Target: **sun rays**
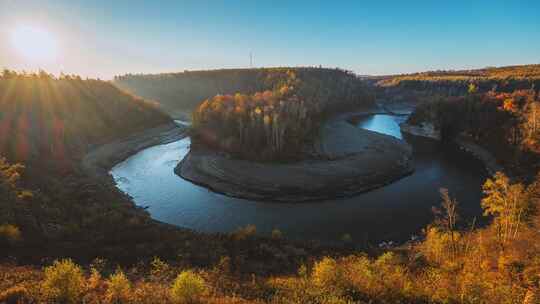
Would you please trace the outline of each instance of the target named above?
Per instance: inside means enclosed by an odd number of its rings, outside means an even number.
[[[36,64],[44,64],[55,60],[58,56],[58,43],[55,36],[45,28],[34,26],[25,25],[16,27],[10,32],[10,41],[12,46],[16,53],[29,63]]]

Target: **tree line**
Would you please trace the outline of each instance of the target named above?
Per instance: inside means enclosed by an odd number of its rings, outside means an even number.
[[[180,111],[190,113],[204,100],[219,94],[224,95],[233,95],[238,92],[249,95],[267,90],[273,90],[281,79],[274,76],[282,74],[289,70],[293,70],[297,73],[316,73],[316,71],[325,71],[329,73],[336,73],[353,74],[350,72],[339,69],[325,69],[314,67],[303,67],[295,68],[280,67],[276,68],[227,69],[193,71],[187,71],[176,73],[148,74],[129,74],[116,76],[113,81],[117,86],[144,98],[156,101],[170,114],[174,114]]]
[[[475,84],[478,93],[486,93],[490,91],[509,93],[519,90],[528,90],[532,88],[537,92],[540,88],[540,65],[522,65],[494,68],[489,68],[470,70],[444,71],[434,71],[418,73],[379,77],[372,80],[378,87],[378,95],[391,98],[400,95],[405,99],[409,101],[414,100],[428,100],[435,96],[462,96],[466,95],[470,84]]]

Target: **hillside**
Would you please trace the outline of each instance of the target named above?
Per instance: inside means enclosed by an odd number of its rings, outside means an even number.
[[[415,79],[433,79],[437,78],[444,79],[475,78],[490,78],[494,79],[515,78],[527,78],[531,79],[540,78],[540,64],[533,64],[529,65],[521,65],[497,67],[488,67],[479,69],[461,70],[443,70],[431,71],[407,74],[398,75],[391,77],[396,80]]]
[[[380,79],[377,83],[387,94],[399,94],[401,90],[421,92],[433,95],[434,94],[449,96],[458,96],[466,94],[468,90],[469,84],[474,84],[480,93],[484,93],[492,90],[510,93],[516,90],[524,90],[534,87],[537,91],[540,87],[540,64],[534,64],[532,65],[525,65],[498,67],[491,67],[480,69],[448,71],[431,71],[419,73],[386,76],[374,79]]]
[[[0,78],[0,154],[13,161],[27,162],[39,161],[68,168],[93,146],[151,127],[170,122],[169,118],[154,105],[120,90],[109,82],[97,80],[83,80],[79,77],[64,76],[56,79],[45,73],[24,75],[6,70]]]
[[[531,180],[540,168],[540,140],[538,111],[540,104],[538,91],[540,87],[540,65],[525,65],[473,70],[449,71],[436,71],[392,76],[379,80],[377,84],[378,97],[385,100],[395,100],[418,101],[422,103],[409,118],[409,124],[419,126],[425,123],[432,124],[446,140],[465,140],[475,142],[490,151],[508,171],[518,176]]]
[[[526,183],[511,180],[501,173],[487,180],[483,188],[485,196],[480,203],[491,223],[483,228],[460,220],[457,201],[442,189],[441,208],[434,208],[434,222],[424,230],[420,239],[399,248],[368,248],[367,254],[352,243],[350,235],[343,235],[342,246],[328,248],[316,243],[299,243],[288,241],[279,230],[272,231],[272,238],[256,236],[256,227],[248,226],[230,234],[198,233],[157,223],[108,182],[87,175],[75,166],[67,177],[41,167],[46,163],[75,158],[87,148],[134,131],[168,121],[167,117],[140,100],[123,93],[106,82],[81,80],[76,77],[57,79],[42,75],[2,77],[2,96],[11,96],[2,100],[3,153],[11,153],[10,158],[23,159],[22,164],[14,164],[0,158],[0,302],[15,303],[176,303],[180,302],[223,303],[537,303],[540,295],[540,216],[540,175]],[[527,117],[539,102],[536,93],[530,90],[492,96],[472,92],[465,98],[445,100],[453,106],[435,107],[439,113],[455,113],[441,116],[443,125],[464,121],[457,130],[478,138],[508,138],[487,132],[491,129],[512,130],[517,124],[502,128],[500,122],[513,122],[514,118]],[[514,142],[532,149],[538,137],[535,120],[527,119],[526,137],[510,137]],[[415,112],[412,117],[420,122],[432,113],[428,109]],[[56,153],[59,147],[68,152],[66,157]],[[125,117],[132,117],[137,123],[123,122]],[[527,167],[530,163],[517,162],[518,166]]]
[[[115,77],[114,82],[117,86],[139,96],[159,102],[165,111],[175,117],[180,113],[190,113],[204,100],[219,94],[224,95],[240,92],[249,95],[267,90],[271,90],[283,79],[275,76],[288,70],[292,70],[299,74],[308,74],[321,69],[311,68],[258,68],[254,69],[226,69],[199,71],[186,71],[178,73],[154,74],[129,74]],[[330,73],[338,74],[343,71],[328,69],[322,69]]]

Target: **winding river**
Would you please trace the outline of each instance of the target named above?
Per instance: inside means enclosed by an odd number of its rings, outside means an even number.
[[[397,125],[407,117],[402,116],[380,115],[366,115],[355,120],[358,127],[380,132],[406,140],[413,146],[415,169],[413,174],[384,187],[349,198],[318,202],[295,204],[257,202],[227,197],[191,183],[174,174],[173,169],[189,150],[190,139],[186,138],[172,143],[147,148],[116,165],[111,172],[119,188],[132,197],[137,205],[146,206],[154,219],[203,232],[229,232],[249,224],[255,224],[259,233],[268,234],[275,228],[280,229],[286,237],[307,240],[317,240],[323,242],[339,241],[344,234],[350,234],[355,243],[378,243],[382,241],[405,241],[425,227],[433,218],[431,208],[440,204],[439,187],[449,188],[450,195],[458,200],[462,217],[468,222],[480,215],[481,185],[487,176],[482,164],[471,156],[454,146],[444,146],[431,140],[403,135]]]

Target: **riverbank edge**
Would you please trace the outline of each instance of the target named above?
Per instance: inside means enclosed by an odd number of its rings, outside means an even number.
[[[95,177],[111,177],[109,171],[116,165],[142,150],[148,147],[165,144],[180,140],[187,136],[188,127],[179,123],[171,122],[166,124],[161,125],[139,132],[130,135],[124,138],[119,139],[109,143],[101,145],[92,149],[82,158],[81,163],[83,170]]]
[[[81,168],[94,179],[121,193],[127,200],[135,211],[145,213],[150,219],[152,223],[161,229],[173,230],[185,233],[197,233],[196,231],[182,226],[174,225],[154,219],[146,210],[144,206],[137,205],[131,196],[119,190],[113,177],[110,172],[114,166],[124,161],[131,156],[149,147],[171,143],[185,138],[188,134],[189,124],[172,120],[170,123],[160,125],[155,127],[131,134],[127,136],[96,147],[87,152],[80,162]]]
[[[119,190],[113,177],[110,172],[116,165],[124,161],[131,156],[149,147],[171,143],[189,136],[190,122],[174,120],[173,122],[151,128],[140,132],[136,132],[130,135],[96,147],[88,152],[80,162],[82,169],[93,178],[98,181],[121,193],[130,204],[134,211],[144,213],[155,227],[164,231],[174,231],[194,236],[198,239],[201,234],[207,236],[212,240],[221,240],[232,235],[231,233],[221,232],[202,232],[186,227],[161,221],[154,218],[147,212],[144,206],[137,205],[131,196]],[[345,244],[338,240],[334,242],[323,242],[316,240],[303,240],[284,238],[277,241],[265,235],[257,235],[253,238],[260,241],[262,245],[269,242],[273,244],[277,243],[281,246],[291,251],[297,251],[302,256],[313,254],[323,256],[331,252],[346,252],[350,253],[354,250],[366,250],[370,251],[377,250],[369,246]]]
[[[365,245],[353,245],[339,241],[326,243],[315,240],[302,240],[285,238],[276,240],[267,235],[258,235],[250,236],[245,240],[236,238],[234,231],[230,232],[203,232],[190,228],[161,221],[152,217],[144,206],[137,205],[132,197],[119,189],[110,171],[118,164],[135,154],[149,147],[171,143],[183,139],[189,135],[189,123],[175,121],[166,124],[157,126],[140,132],[136,132],[128,136],[91,149],[79,162],[82,170],[97,182],[105,185],[109,190],[120,194],[133,211],[148,218],[147,224],[160,233],[169,235],[174,234],[178,235],[178,241],[195,247],[200,246],[204,248],[223,245],[225,249],[225,256],[230,256],[238,252],[248,252],[246,256],[251,257],[252,251],[262,246],[276,251],[287,261],[295,259],[304,259],[310,256],[322,257],[331,253],[350,254],[356,250],[373,251],[372,247]],[[267,261],[261,263],[257,260],[249,262],[246,267],[251,267],[250,273],[270,272],[276,270],[275,261],[271,264]],[[203,250],[201,254],[205,257]]]
[[[376,170],[377,175],[373,174],[375,170],[369,171],[359,171],[354,175],[345,175],[345,169],[329,177],[321,177],[326,182],[317,181],[308,185],[307,181],[302,186],[291,189],[283,185],[271,185],[267,183],[257,187],[245,185],[242,181],[250,180],[249,175],[256,179],[265,168],[254,169],[249,173],[248,161],[234,160],[245,163],[244,169],[226,178],[220,178],[219,175],[230,170],[224,170],[227,162],[231,162],[227,157],[207,149],[193,150],[176,166],[175,173],[186,180],[220,194],[236,198],[281,203],[296,203],[309,202],[350,197],[390,184],[413,173],[414,169],[412,162],[412,148],[405,142],[387,135],[367,130],[354,129],[378,138],[378,145],[392,145],[396,149],[404,153],[398,157],[393,154],[393,159],[386,160],[394,165],[389,168]],[[372,151],[363,151],[345,155],[332,161],[326,160],[308,160],[291,164],[291,170],[297,170],[299,165],[307,167],[326,163],[330,166],[341,163],[343,167],[355,167],[363,164],[367,160],[365,155],[369,153],[380,155],[380,152]],[[390,114],[383,109],[372,109],[341,114],[327,121],[325,125],[344,123],[348,125],[350,118],[363,115]],[[291,177],[286,174],[282,174],[277,180],[282,181]],[[321,184],[325,185],[314,190],[313,184]],[[336,185],[335,180],[342,180],[344,184]],[[354,156],[362,154],[362,158],[358,159]],[[253,167],[263,165],[253,163]]]
[[[322,191],[300,195],[292,197],[288,197],[294,194],[280,196],[274,195],[268,195],[253,193],[238,194],[238,192],[232,191],[225,191],[213,186],[213,184],[203,182],[198,179],[191,179],[181,174],[182,162],[188,157],[186,156],[174,170],[176,174],[194,184],[205,188],[213,192],[235,198],[247,200],[262,201],[274,203],[304,203],[328,200],[333,199],[342,199],[351,197],[383,187],[410,175],[414,172],[413,168],[404,171],[400,174],[394,177],[389,178],[385,181],[380,183],[374,183],[369,186],[364,187],[360,187],[356,190],[352,191],[344,191],[340,194],[329,195],[324,193],[331,193]],[[318,196],[317,193],[321,193]]]
[[[504,167],[500,165],[491,152],[464,136],[459,136],[452,141],[462,150],[470,154],[482,163],[485,169],[490,176],[499,171],[504,171]],[[431,127],[426,128],[425,126],[417,126],[411,125],[405,122],[400,124],[400,128],[402,132],[415,136],[422,137],[437,141],[441,141],[441,137],[440,132]]]

